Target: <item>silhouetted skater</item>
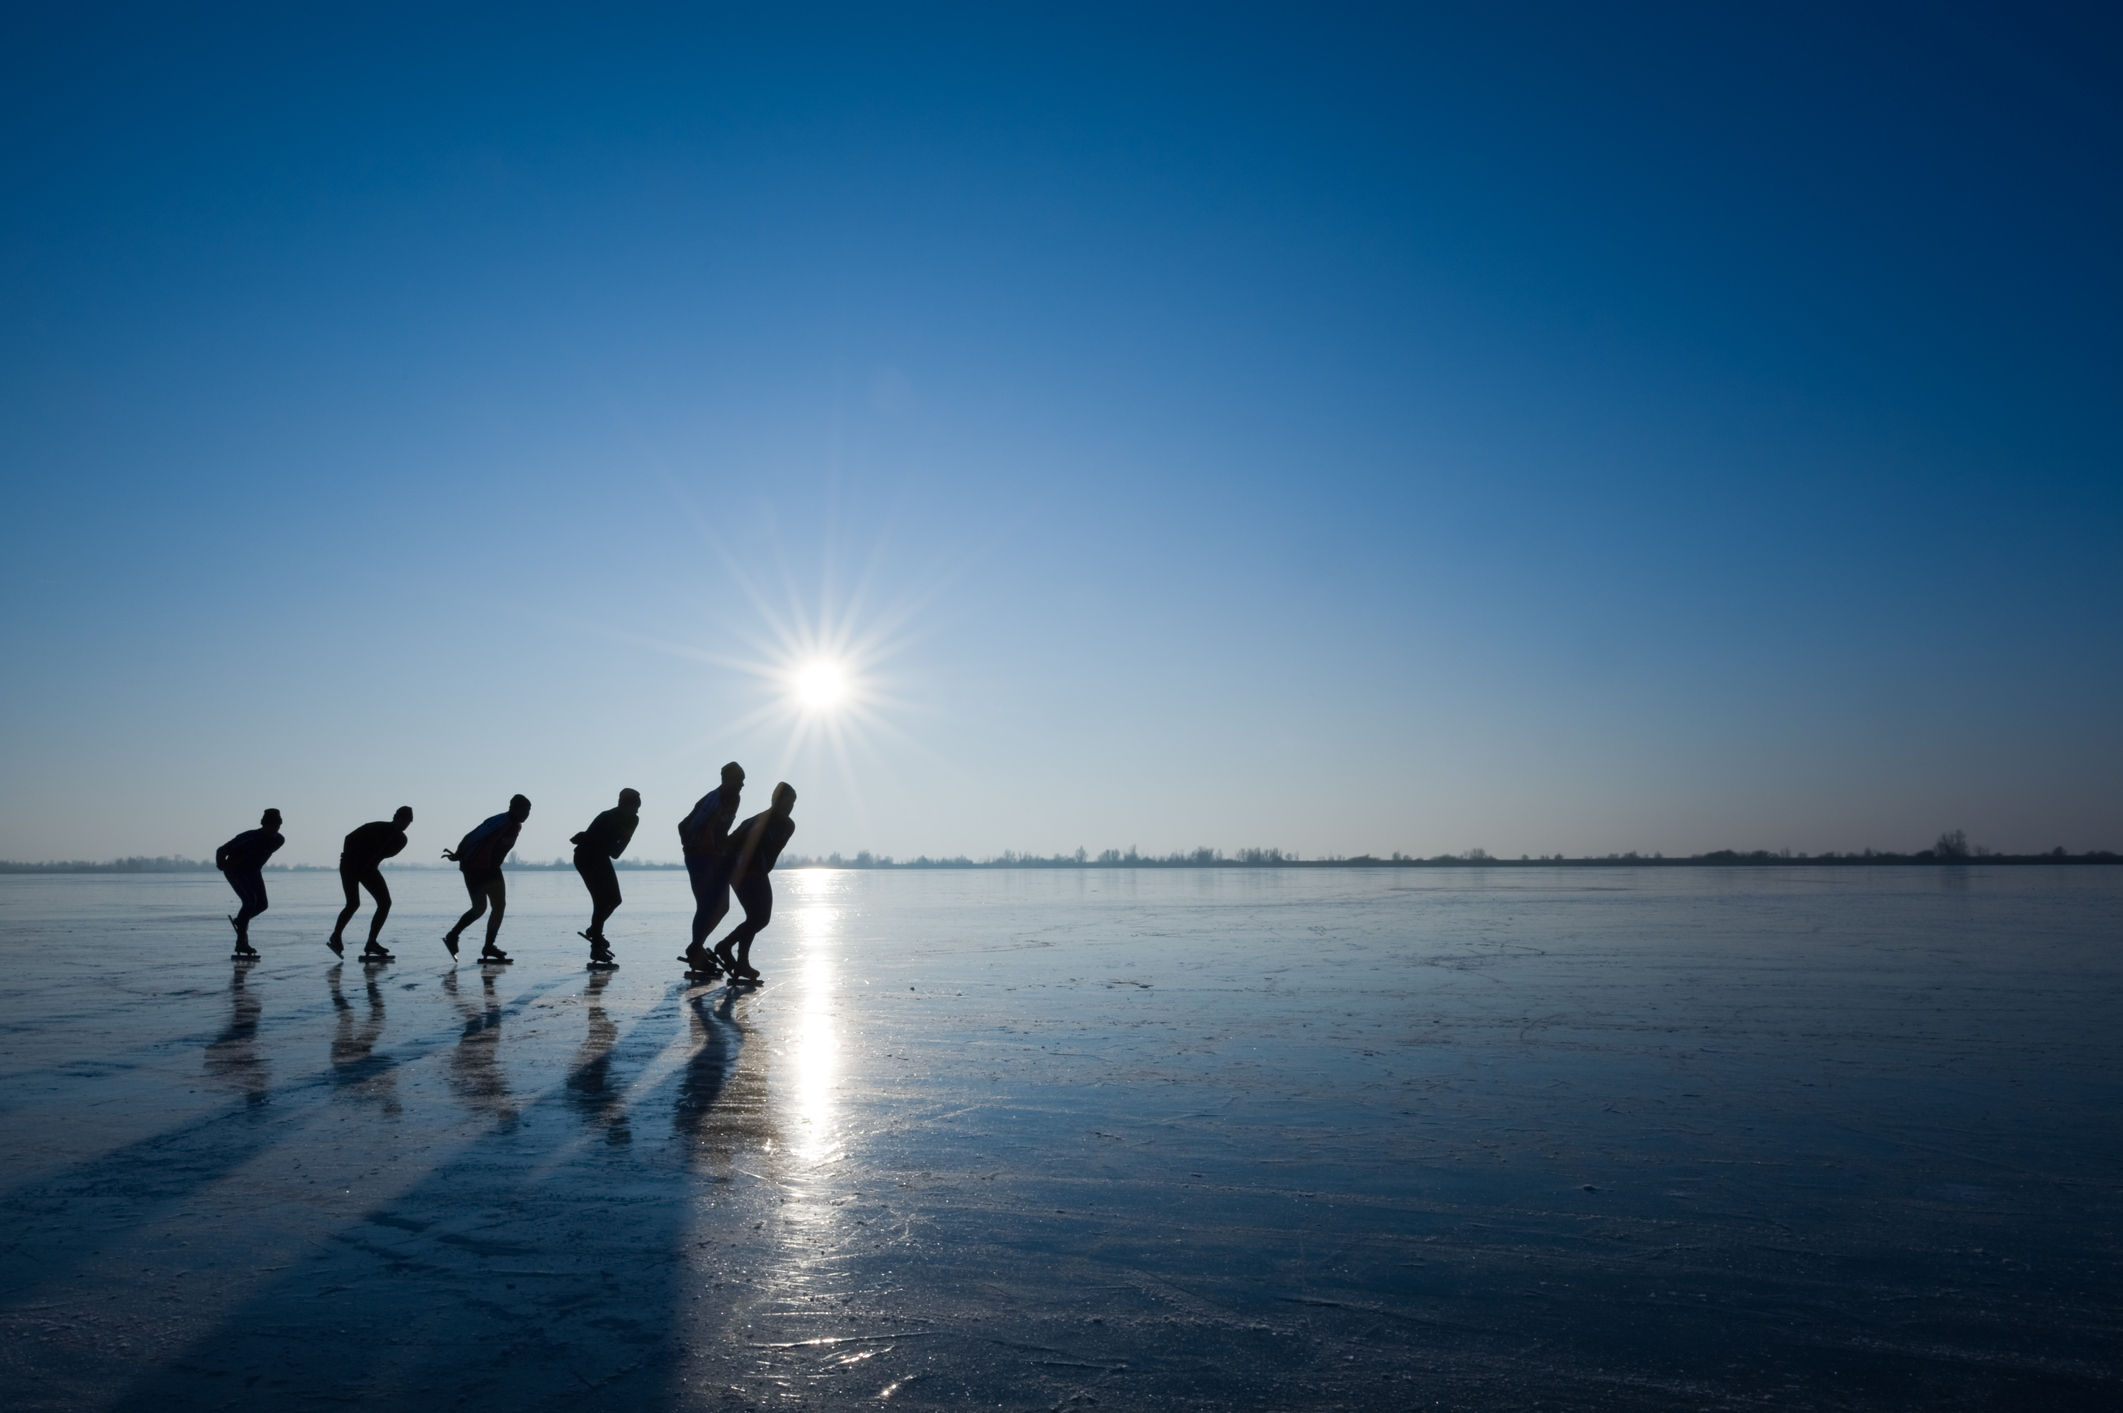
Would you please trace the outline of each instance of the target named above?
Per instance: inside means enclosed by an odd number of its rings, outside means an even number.
[[[248,925],[253,918],[269,909],[262,874],[263,867],[272,854],[285,844],[284,837],[278,832],[283,818],[277,809],[268,808],[262,814],[260,828],[241,833],[217,849],[215,862],[239,898],[241,905],[238,913],[228,918],[236,932],[235,958],[254,958],[259,955],[248,943]]]
[[[730,887],[744,910],[744,920],[715,949],[715,957],[734,980],[758,982],[762,976],[749,965],[749,949],[753,940],[770,921],[773,899],[768,875],[795,829],[790,816],[797,793],[784,781],[774,788],[770,810],[747,820],[731,831],[731,844],[735,857],[731,870]]]
[[[591,967],[616,966],[602,927],[623,901],[613,862],[624,853],[637,827],[641,796],[630,787],[619,792],[617,807],[599,813],[588,827],[570,840],[575,846],[574,865],[590,893],[594,910],[588,927],[579,934],[591,943]]]
[[[713,977],[721,968],[705,947],[706,939],[728,910],[728,872],[734,858],[726,852],[730,824],[735,818],[744,779],[742,767],[733,761],[722,768],[720,785],[701,798],[679,826],[682,852],[696,904],[691,940],[683,958],[692,976]]]
[[[366,823],[345,836],[339,867],[345,902],[326,945],[337,955],[343,955],[343,931],[360,906],[360,888],[366,887],[375,904],[363,957],[386,962],[394,957],[378,940],[392,905],[390,893],[380,871],[380,862],[401,852],[407,845],[406,829],[415,816],[411,808],[401,806],[391,820]]]
[[[513,795],[507,812],[488,818],[463,837],[456,851],[444,850],[442,856],[459,864],[472,905],[444,937],[445,944],[453,958],[458,955],[458,941],[462,932],[493,905],[487,922],[485,943],[479,961],[505,964],[513,959],[499,950],[496,940],[507,904],[502,866],[510,853],[532,808],[527,796]]]

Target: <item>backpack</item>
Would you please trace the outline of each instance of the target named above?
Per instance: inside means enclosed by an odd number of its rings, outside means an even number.
[[[483,821],[480,825],[476,826],[463,837],[455,850],[460,867],[469,861],[491,835],[488,825],[493,821]]]
[[[702,798],[677,827],[682,849],[686,852],[693,852],[694,841],[705,827],[708,820],[720,805],[720,792],[719,787]]]

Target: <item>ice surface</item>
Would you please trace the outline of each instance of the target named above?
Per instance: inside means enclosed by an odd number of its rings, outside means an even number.
[[[787,873],[755,959],[770,983],[754,995],[682,986],[674,960],[690,905],[681,874],[626,873],[614,975],[583,971],[586,896],[570,873],[512,873],[506,969],[451,964],[438,938],[464,901],[454,873],[396,872],[392,966],[335,965],[321,943],[340,898],[333,874],[275,874],[248,971],[226,962],[232,900],[217,876],[0,877],[6,1147],[0,1384],[10,1409],[891,1407],[1016,1408],[2112,1408],[2119,1405],[2123,877],[2111,868]]]

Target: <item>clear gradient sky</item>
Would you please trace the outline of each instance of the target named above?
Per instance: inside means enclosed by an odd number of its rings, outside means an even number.
[[[0,19],[0,552],[0,858],[205,854],[272,804],[288,815],[286,861],[330,862],[351,826],[415,806],[413,858],[428,858],[520,790],[536,802],[521,851],[548,858],[624,785],[648,796],[636,856],[675,858],[674,822],[728,757],[801,790],[795,852],[934,853],[1267,846],[1321,853],[1917,848],[1952,826],[2000,850],[2123,848],[2123,406],[2123,42],[2107,5],[793,6],[18,5]],[[806,714],[777,673],[821,655],[853,670],[854,704]]]

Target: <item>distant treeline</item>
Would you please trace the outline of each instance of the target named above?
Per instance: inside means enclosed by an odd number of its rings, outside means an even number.
[[[123,874],[216,872],[216,867],[211,860],[195,860],[182,856],[133,856],[115,860],[100,862],[87,861],[23,862],[0,860],[0,874],[47,873],[104,873]],[[267,864],[266,872],[327,871],[328,866],[300,864]]]
[[[157,873],[213,871],[214,865],[209,861],[199,861],[180,856],[133,856],[106,862],[70,861],[32,863],[0,861],[0,873]]]
[[[1406,854],[1304,857],[1278,848],[1244,848],[1231,853],[1209,847],[1158,855],[1109,848],[1094,856],[1083,850],[1046,856],[1009,850],[988,858],[919,856],[905,861],[863,850],[850,857],[784,855],[780,868],[887,869],[1272,868],[1335,868],[1744,866],[1748,867],[2007,864],[2123,864],[2123,854],[2098,849],[2072,855],[2061,847],[2038,854],[2003,854],[1967,842],[1961,830],[1942,834],[1930,849],[1908,853],[1878,851],[1795,853],[1790,850],[1716,851],[1684,857],[1632,852],[1580,857],[1558,855],[1497,857],[1478,847],[1461,853],[1419,857]],[[214,864],[180,856],[127,857],[109,862],[78,861],[33,863],[0,861],[0,874],[47,873],[177,873],[213,871]],[[563,857],[544,863],[523,860],[512,854],[504,866],[513,871],[573,871],[573,864]],[[622,859],[614,864],[620,870],[679,870],[683,863]],[[267,872],[329,871],[331,865],[268,865]],[[450,864],[390,864],[393,869],[448,869]]]
[[[1957,854],[1931,849],[1909,854],[1877,851],[1809,855],[1788,850],[1718,851],[1686,857],[1632,852],[1580,857],[1523,855],[1516,859],[1496,857],[1480,849],[1421,858],[1394,852],[1387,857],[1331,855],[1309,858],[1277,849],[1243,849],[1232,854],[1208,847],[1158,856],[1110,849],[1091,857],[1085,851],[1047,856],[1009,851],[989,859],[961,856],[900,860],[863,851],[847,859],[836,853],[821,857],[784,858],[780,867],[879,869],[1266,868],[1349,868],[1706,866],[1878,865],[2123,863],[2123,854],[2103,850],[2072,854],[2061,848],[2041,854],[2009,855],[1978,847]]]

